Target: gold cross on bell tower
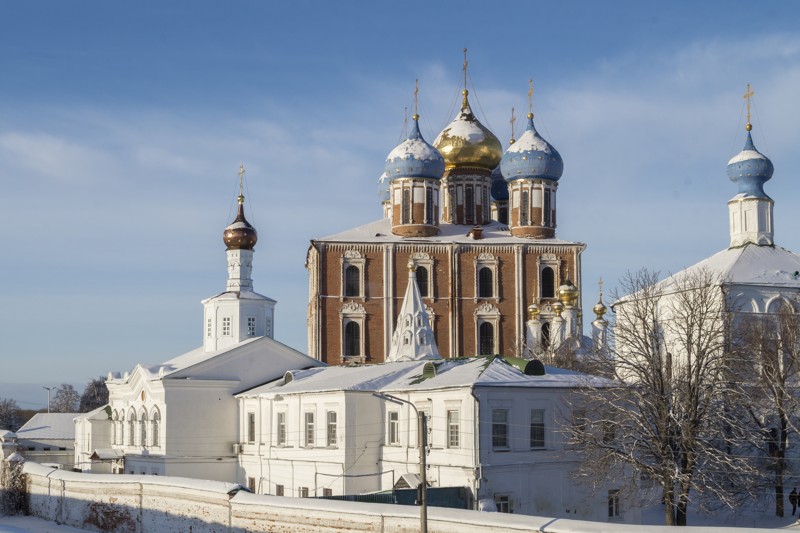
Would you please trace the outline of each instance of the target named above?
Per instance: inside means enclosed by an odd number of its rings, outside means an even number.
[[[746,91],[743,97],[747,103],[747,114],[746,131],[752,131],[751,116],[751,99],[755,93],[751,89],[750,85],[748,82]]]
[[[244,199],[243,192],[243,180],[245,172],[245,168],[244,168],[243,164],[240,164],[239,173],[238,171],[239,181],[239,193],[238,200],[239,204],[243,204]]]
[[[511,137],[509,143],[514,145],[515,141],[515,121],[516,123],[515,110],[512,106],[511,113],[510,123],[511,127]]]

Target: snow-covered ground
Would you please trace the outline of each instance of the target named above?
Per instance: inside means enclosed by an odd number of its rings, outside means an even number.
[[[38,518],[30,516],[0,516],[0,533],[83,533],[88,530],[79,529],[58,524]]]

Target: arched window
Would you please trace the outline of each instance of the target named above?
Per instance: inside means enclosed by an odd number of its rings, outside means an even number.
[[[416,274],[416,278],[420,293],[422,297],[429,297],[429,277],[427,268],[423,267],[417,267]]]
[[[479,355],[491,355],[495,352],[494,345],[495,347],[494,336],[494,328],[492,324],[488,322],[483,322],[479,327]]]
[[[146,412],[142,411],[140,415],[140,445],[145,448],[148,444],[147,434],[148,418]]]
[[[431,187],[427,187],[426,189],[425,212],[426,224],[430,225],[434,225],[433,190]]]
[[[490,298],[494,296],[493,278],[493,274],[491,269],[487,267],[481,267],[478,272],[479,277],[478,284],[478,298]]]
[[[551,267],[546,267],[542,269],[540,278],[541,284],[541,298],[553,298],[555,293],[555,285],[554,272]]]
[[[122,445],[124,444],[124,435],[125,415],[124,411],[121,411],[119,417],[119,423],[117,437],[117,444]]]
[[[501,207],[498,207],[498,221],[499,223],[507,225],[508,223],[508,208],[505,206]]]
[[[411,223],[411,213],[412,205],[411,207],[410,189],[403,189],[402,194],[402,218],[401,222],[404,224],[408,224]]]
[[[119,430],[118,426],[119,422],[119,416],[117,412],[114,412],[113,418],[112,431],[112,438],[111,440],[112,444],[117,444]]]
[[[345,339],[344,340],[344,355],[349,356],[357,356],[361,355],[361,337],[360,328],[359,323],[351,321],[346,324],[344,332]]]
[[[465,224],[474,224],[474,214],[475,204],[474,200],[473,189],[470,185],[465,188]]]
[[[358,267],[350,264],[345,271],[345,287],[344,296],[349,297],[355,297],[360,296],[360,272]]]
[[[549,322],[542,323],[541,334],[541,345],[543,349],[549,348],[550,344],[550,326]]]
[[[522,191],[521,196],[520,211],[520,215],[519,222],[520,226],[525,226],[529,225],[529,216],[528,218],[529,210],[529,195],[528,191]]]
[[[160,444],[160,412],[155,408],[152,414],[152,430],[151,441],[153,447],[158,447]]]
[[[131,410],[129,413],[128,430],[128,445],[132,447],[135,443],[136,418],[135,412]]]

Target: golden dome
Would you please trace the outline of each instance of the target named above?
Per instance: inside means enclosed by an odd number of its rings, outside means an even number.
[[[562,303],[558,301],[556,301],[551,306],[553,311],[556,315],[556,316],[560,317],[562,313],[564,307]]]
[[[540,310],[539,306],[534,303],[528,306],[529,319],[532,320],[536,320],[540,314]]]
[[[607,310],[606,306],[601,302],[603,301],[599,301],[593,308],[593,310],[597,317],[597,319],[603,319],[604,314],[608,311]]]
[[[574,306],[577,301],[579,295],[579,291],[569,279],[564,284],[560,286],[558,292],[558,296],[561,301],[566,307],[570,307]]]
[[[501,143],[491,131],[480,123],[471,111],[467,97],[468,92],[465,88],[463,92],[463,98],[461,112],[438,136],[434,142],[434,147],[444,156],[446,169],[462,167],[478,167],[491,171],[497,167],[503,155]]]

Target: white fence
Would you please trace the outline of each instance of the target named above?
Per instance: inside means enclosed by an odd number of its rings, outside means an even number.
[[[136,533],[153,532],[224,532],[327,533],[347,531],[378,533],[410,533],[419,531],[419,507],[256,495],[239,490],[240,486],[228,483],[183,478],[133,475],[87,474],[57,470],[28,461],[23,469],[27,477],[30,514],[71,526],[95,531]],[[429,529],[430,533],[503,532],[593,533],[606,532],[666,532],[662,526],[637,526],[438,508],[429,508]],[[730,531],[725,528],[688,527],[681,530],[697,533]],[[750,528],[749,532],[768,531]]]

